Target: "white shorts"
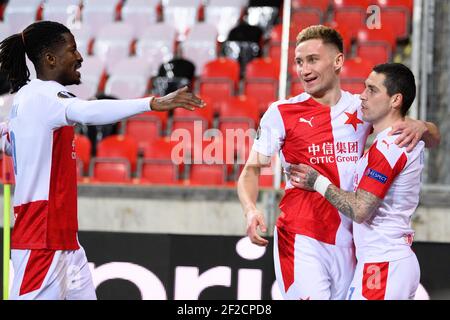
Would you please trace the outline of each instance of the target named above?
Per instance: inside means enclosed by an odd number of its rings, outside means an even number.
[[[295,300],[344,300],[345,298],[355,270],[356,261],[354,253],[354,248],[343,247],[327,244],[309,237],[289,232],[285,230],[275,227],[274,236],[274,256],[275,270],[277,282],[284,299]]]
[[[420,277],[420,267],[416,256],[414,253],[410,256],[399,260],[387,262],[358,262],[353,280],[348,291],[347,300],[399,300],[414,299],[415,294],[419,285]]]
[[[15,249],[11,250],[11,255],[14,271],[14,276],[10,296],[10,300],[33,300],[37,299],[48,300],[96,300],[96,294],[84,249],[81,246],[80,249],[72,251],[50,250],[44,249],[34,250],[21,250]]]

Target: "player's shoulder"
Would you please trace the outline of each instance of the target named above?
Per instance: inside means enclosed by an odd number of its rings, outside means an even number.
[[[376,149],[386,158],[392,167],[393,167],[400,158],[403,157],[407,159],[411,155],[406,151],[406,147],[401,147],[397,144],[395,142],[399,135],[398,134],[388,135],[392,128],[390,127],[377,134],[375,141],[376,145]],[[414,150],[418,150],[422,144],[419,143]]]
[[[361,105],[360,95],[358,94],[351,93],[347,91],[341,90],[342,100],[345,105],[349,107],[358,107],[358,109]]]
[[[43,81],[38,79],[34,79],[20,90],[21,94],[28,97],[30,99],[34,99],[40,97],[49,100],[59,101],[61,99],[68,98],[72,98],[76,96],[69,92],[64,86],[59,83],[55,81]]]
[[[302,93],[296,96],[286,99],[282,99],[274,102],[269,106],[269,110],[271,108],[277,108],[281,106],[288,105],[295,105],[306,101],[312,97],[308,94],[306,93]]]

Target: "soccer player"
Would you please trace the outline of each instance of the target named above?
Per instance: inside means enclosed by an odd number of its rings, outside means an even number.
[[[388,135],[394,123],[404,118],[415,97],[416,90],[414,74],[403,64],[389,63],[375,66],[366,81],[366,88],[360,97],[362,101],[362,120],[372,123],[376,137],[373,144],[357,163],[354,176],[354,191],[345,191],[333,184],[324,176],[308,165],[300,163],[298,173],[291,175],[291,182],[296,187],[316,191],[324,197],[343,214],[353,220],[353,234],[356,250],[357,264],[355,273],[346,299],[382,300],[387,299],[413,299],[420,281],[420,268],[415,254],[410,248],[414,234],[411,224],[411,217],[418,205],[423,165],[423,152],[424,144],[421,140],[411,152],[395,144],[396,135]]]
[[[31,24],[21,33],[13,35],[0,42],[0,69],[6,72],[12,88],[12,93],[16,92],[9,118],[9,148],[13,156],[15,176],[14,210],[15,222],[11,242],[11,256],[15,273],[10,299],[97,299],[85,253],[78,241],[76,160],[73,125],[77,123],[93,125],[99,125],[117,122],[124,118],[150,110],[165,111],[180,107],[192,110],[203,105],[203,101],[184,88],[160,98],[153,97],[129,100],[110,100],[82,101],[69,92],[64,86],[81,83],[81,76],[78,71],[83,61],[70,30],[63,25],[55,22],[44,21]],[[33,62],[38,78],[29,82],[29,71],[26,64],[26,55]]]
[[[279,152],[284,170],[288,172],[291,164],[307,163],[326,176],[338,187],[348,190],[352,189],[352,175],[356,162],[362,154],[367,137],[372,129],[371,124],[361,119],[361,102],[358,96],[341,90],[339,74],[344,62],[342,38],[336,30],[323,26],[311,26],[301,31],[297,37],[295,56],[298,75],[306,92],[288,100],[278,101],[272,104],[261,119],[259,131],[251,152],[238,181],[238,193],[247,223],[247,234],[253,243],[264,246],[269,242],[257,233],[267,231],[263,214],[256,206],[258,191],[258,181],[261,168],[269,166],[271,157],[275,152]],[[354,254],[351,219],[341,213],[319,194],[294,187],[288,179],[285,192],[279,206],[281,212],[278,218],[274,232],[274,259],[276,278],[284,299],[344,299],[351,281],[356,263]],[[411,149],[422,137],[428,146],[439,144],[439,132],[434,124],[406,118],[393,124],[393,131],[402,131],[395,142],[401,146],[407,143]]]

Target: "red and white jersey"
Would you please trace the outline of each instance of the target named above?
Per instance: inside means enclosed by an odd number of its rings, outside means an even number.
[[[361,224],[354,223],[353,230],[356,253],[358,260],[375,262],[380,261],[391,261],[404,258],[412,254],[411,247],[414,232],[411,226],[411,218],[418,205],[421,182],[421,175],[423,167],[423,156],[424,142],[420,141],[413,151],[408,154],[404,148],[399,147],[394,142],[398,136],[387,136],[391,129],[390,127],[377,134],[372,146],[358,162],[355,174],[354,190],[361,189],[371,193],[384,200],[369,220]]]
[[[11,248],[16,249],[34,249],[75,250],[79,248],[77,237],[78,224],[77,219],[77,193],[76,160],[74,144],[74,129],[66,120],[66,107],[75,100],[65,87],[55,81],[43,81],[35,79],[19,90],[14,99],[10,115],[10,139],[12,147],[16,185],[14,195],[14,207],[15,223],[12,235]]]
[[[359,96],[342,91],[340,99],[336,105],[332,107],[321,105],[305,93],[290,99],[273,103],[262,117],[258,134],[252,149],[268,157],[279,151],[282,165],[286,170],[290,164],[307,163],[329,179],[336,185],[345,190],[352,190],[353,183],[352,179],[356,163],[364,151],[364,146],[371,129],[371,125],[361,120],[360,101]],[[295,188],[287,181],[285,194],[280,203],[281,213],[277,221],[277,226],[298,234],[305,235],[326,243],[347,247],[352,247],[352,221],[340,213],[324,198],[318,193]]]

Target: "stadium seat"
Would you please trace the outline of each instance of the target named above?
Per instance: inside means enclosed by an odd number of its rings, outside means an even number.
[[[241,17],[245,1],[239,0],[210,0],[205,8],[205,22],[215,26],[218,33],[218,38],[216,39],[220,42],[224,42],[229,32],[238,22],[240,17]]]
[[[90,175],[91,177],[90,182],[114,183],[131,183],[130,165],[126,159],[112,158],[107,159],[101,158],[93,158],[91,162],[91,171]]]
[[[173,59],[176,39],[176,31],[174,27],[168,24],[158,23],[157,24],[149,26],[140,34],[136,44],[136,55],[145,58],[151,58],[154,62],[154,64],[158,66]]]
[[[11,33],[16,33],[21,32],[30,24],[37,20],[40,7],[42,0],[10,0],[7,5],[5,9],[3,19],[6,24],[10,27]]]
[[[268,56],[276,61],[280,61],[281,53],[282,31],[282,24],[277,24],[272,28],[270,35],[270,39],[268,45]],[[298,26],[291,24],[290,29],[289,43],[288,64],[292,65],[293,61],[294,63],[295,57],[296,37],[300,30],[301,30]]]
[[[147,27],[149,27],[157,22],[158,18],[157,10],[160,4],[160,0],[127,0],[122,8],[121,15],[123,21],[132,25],[136,31],[136,34],[139,36],[141,32],[145,31]]]
[[[272,58],[258,58],[253,60],[247,65],[246,76],[244,83],[244,95],[255,97],[258,101],[258,108],[261,113],[265,112],[270,103],[278,99],[278,82],[280,69],[279,62],[271,59]]]
[[[299,9],[312,8],[320,10],[324,14],[328,9],[330,5],[330,0],[292,0],[292,8],[295,10]]]
[[[312,25],[316,25],[321,24],[323,19],[323,15],[321,11],[319,9],[313,8],[301,8],[303,9],[294,10],[291,15],[291,23],[297,27],[301,30]]]
[[[221,105],[218,122],[219,122],[219,130],[225,133],[227,129],[231,130],[240,129],[246,130],[252,128],[250,129],[255,129],[259,121],[259,116],[258,103],[256,99],[252,97],[244,96],[239,96],[237,97],[232,97],[225,99]]]
[[[166,138],[160,138],[155,140],[150,144],[147,145],[144,151],[144,157],[142,161],[139,161],[138,168],[138,173],[137,175],[141,183],[170,184],[175,184],[179,182],[180,169],[183,165],[183,163],[176,164],[172,159],[172,150],[177,142],[173,142]]]
[[[371,72],[374,65],[370,60],[364,60],[359,57],[355,57],[345,61],[343,67],[341,71],[341,89],[357,94],[361,93],[365,87],[365,80]]]
[[[129,163],[131,172],[135,172],[138,152],[138,146],[136,142],[132,137],[121,135],[112,135],[105,138],[98,143],[97,148],[97,158],[109,160],[110,159],[118,159],[127,161]]]
[[[361,78],[365,80],[372,70],[374,64],[368,60],[364,60],[359,57],[356,57],[345,60],[343,67],[341,71],[341,78],[344,79],[344,78],[351,79],[349,78],[356,79]]]
[[[80,6],[80,0],[46,0],[44,3],[42,15],[44,20],[55,21],[63,24],[71,28],[75,25],[77,21],[80,21],[80,14],[81,10],[79,4]]]
[[[402,40],[408,38],[410,33],[411,28],[412,14],[412,1],[400,0],[378,0],[378,4],[381,8],[381,27],[386,27],[387,26],[391,28],[397,39]]]
[[[227,182],[226,171],[226,166],[218,164],[192,164],[190,167],[188,183],[192,185],[223,185]]]
[[[223,140],[221,138],[217,139],[212,139],[212,141],[202,141],[199,143],[194,144],[194,148],[198,148],[201,152],[202,160],[195,158],[195,150],[194,153],[194,157],[192,162],[193,163],[186,167],[188,171],[186,183],[193,185],[223,185],[227,182],[228,168],[226,161],[226,152],[225,152]]]
[[[90,163],[91,155],[91,142],[88,137],[84,136],[85,135],[76,134],[75,137],[75,149],[77,157],[77,160],[80,160],[80,162],[77,161],[77,165],[81,165],[81,167],[79,168],[81,175],[88,173]]]
[[[365,27],[366,12],[367,8],[370,4],[370,0],[334,0],[333,4],[334,6],[334,22],[341,26],[345,26],[349,31],[352,38],[356,36],[357,31],[361,28]]]
[[[238,88],[239,78],[239,65],[237,61],[221,57],[217,59],[206,63],[201,74],[201,77],[198,82],[199,84],[199,91],[200,95],[207,95],[215,100],[234,95]]]
[[[108,95],[114,95],[121,99],[142,98],[147,92],[152,71],[151,65],[148,59],[138,57],[134,57],[126,58],[121,60],[115,65],[110,68],[110,75],[105,86],[105,93]]]
[[[83,24],[87,25],[93,30],[100,30],[104,26],[109,24],[117,20],[118,12],[121,4],[121,0],[83,0],[82,18]]]
[[[168,112],[157,112],[149,111],[136,116],[131,117],[124,121],[124,131],[127,136],[133,137],[138,144],[138,148],[140,152],[144,152],[154,141],[160,139],[161,135],[162,136],[166,126],[168,117]]]
[[[172,133],[177,129],[190,131],[191,138],[197,137],[198,133],[202,133],[206,130],[211,127],[214,114],[213,106],[205,106],[204,108],[198,109],[193,112],[192,111],[181,108],[176,109],[173,114],[173,118],[169,121]]]
[[[411,16],[413,12],[414,0],[377,0],[376,3],[381,6],[384,7],[388,7],[392,8],[393,7],[397,7],[402,8],[408,10],[408,14],[411,18]]]
[[[123,22],[118,22],[109,24],[103,26],[98,33],[94,43],[93,54],[102,59],[105,63],[107,71],[109,72],[112,66],[117,63],[118,60],[128,57],[131,52],[131,47],[132,43],[135,38],[135,32],[132,26]]]
[[[195,66],[196,76],[200,75],[201,71],[206,63],[217,58],[217,32],[213,26],[205,23],[201,23],[193,26],[187,36],[185,41],[181,44],[183,57],[193,62]]]
[[[198,15],[199,8],[201,4],[201,0],[165,0],[163,10],[164,22],[174,26],[177,31],[178,35],[178,41],[184,41],[187,34],[190,28],[196,24]]]
[[[84,58],[92,53],[92,49],[94,41],[94,33],[92,29],[88,26],[85,24],[80,24],[75,28],[71,29],[71,32],[74,36],[77,45],[77,49],[81,54]]]
[[[384,26],[380,29],[369,29],[365,28],[358,31],[356,39],[356,55],[365,60],[370,60],[374,64],[385,63],[391,61],[393,53],[396,48],[396,37],[391,27]]]

